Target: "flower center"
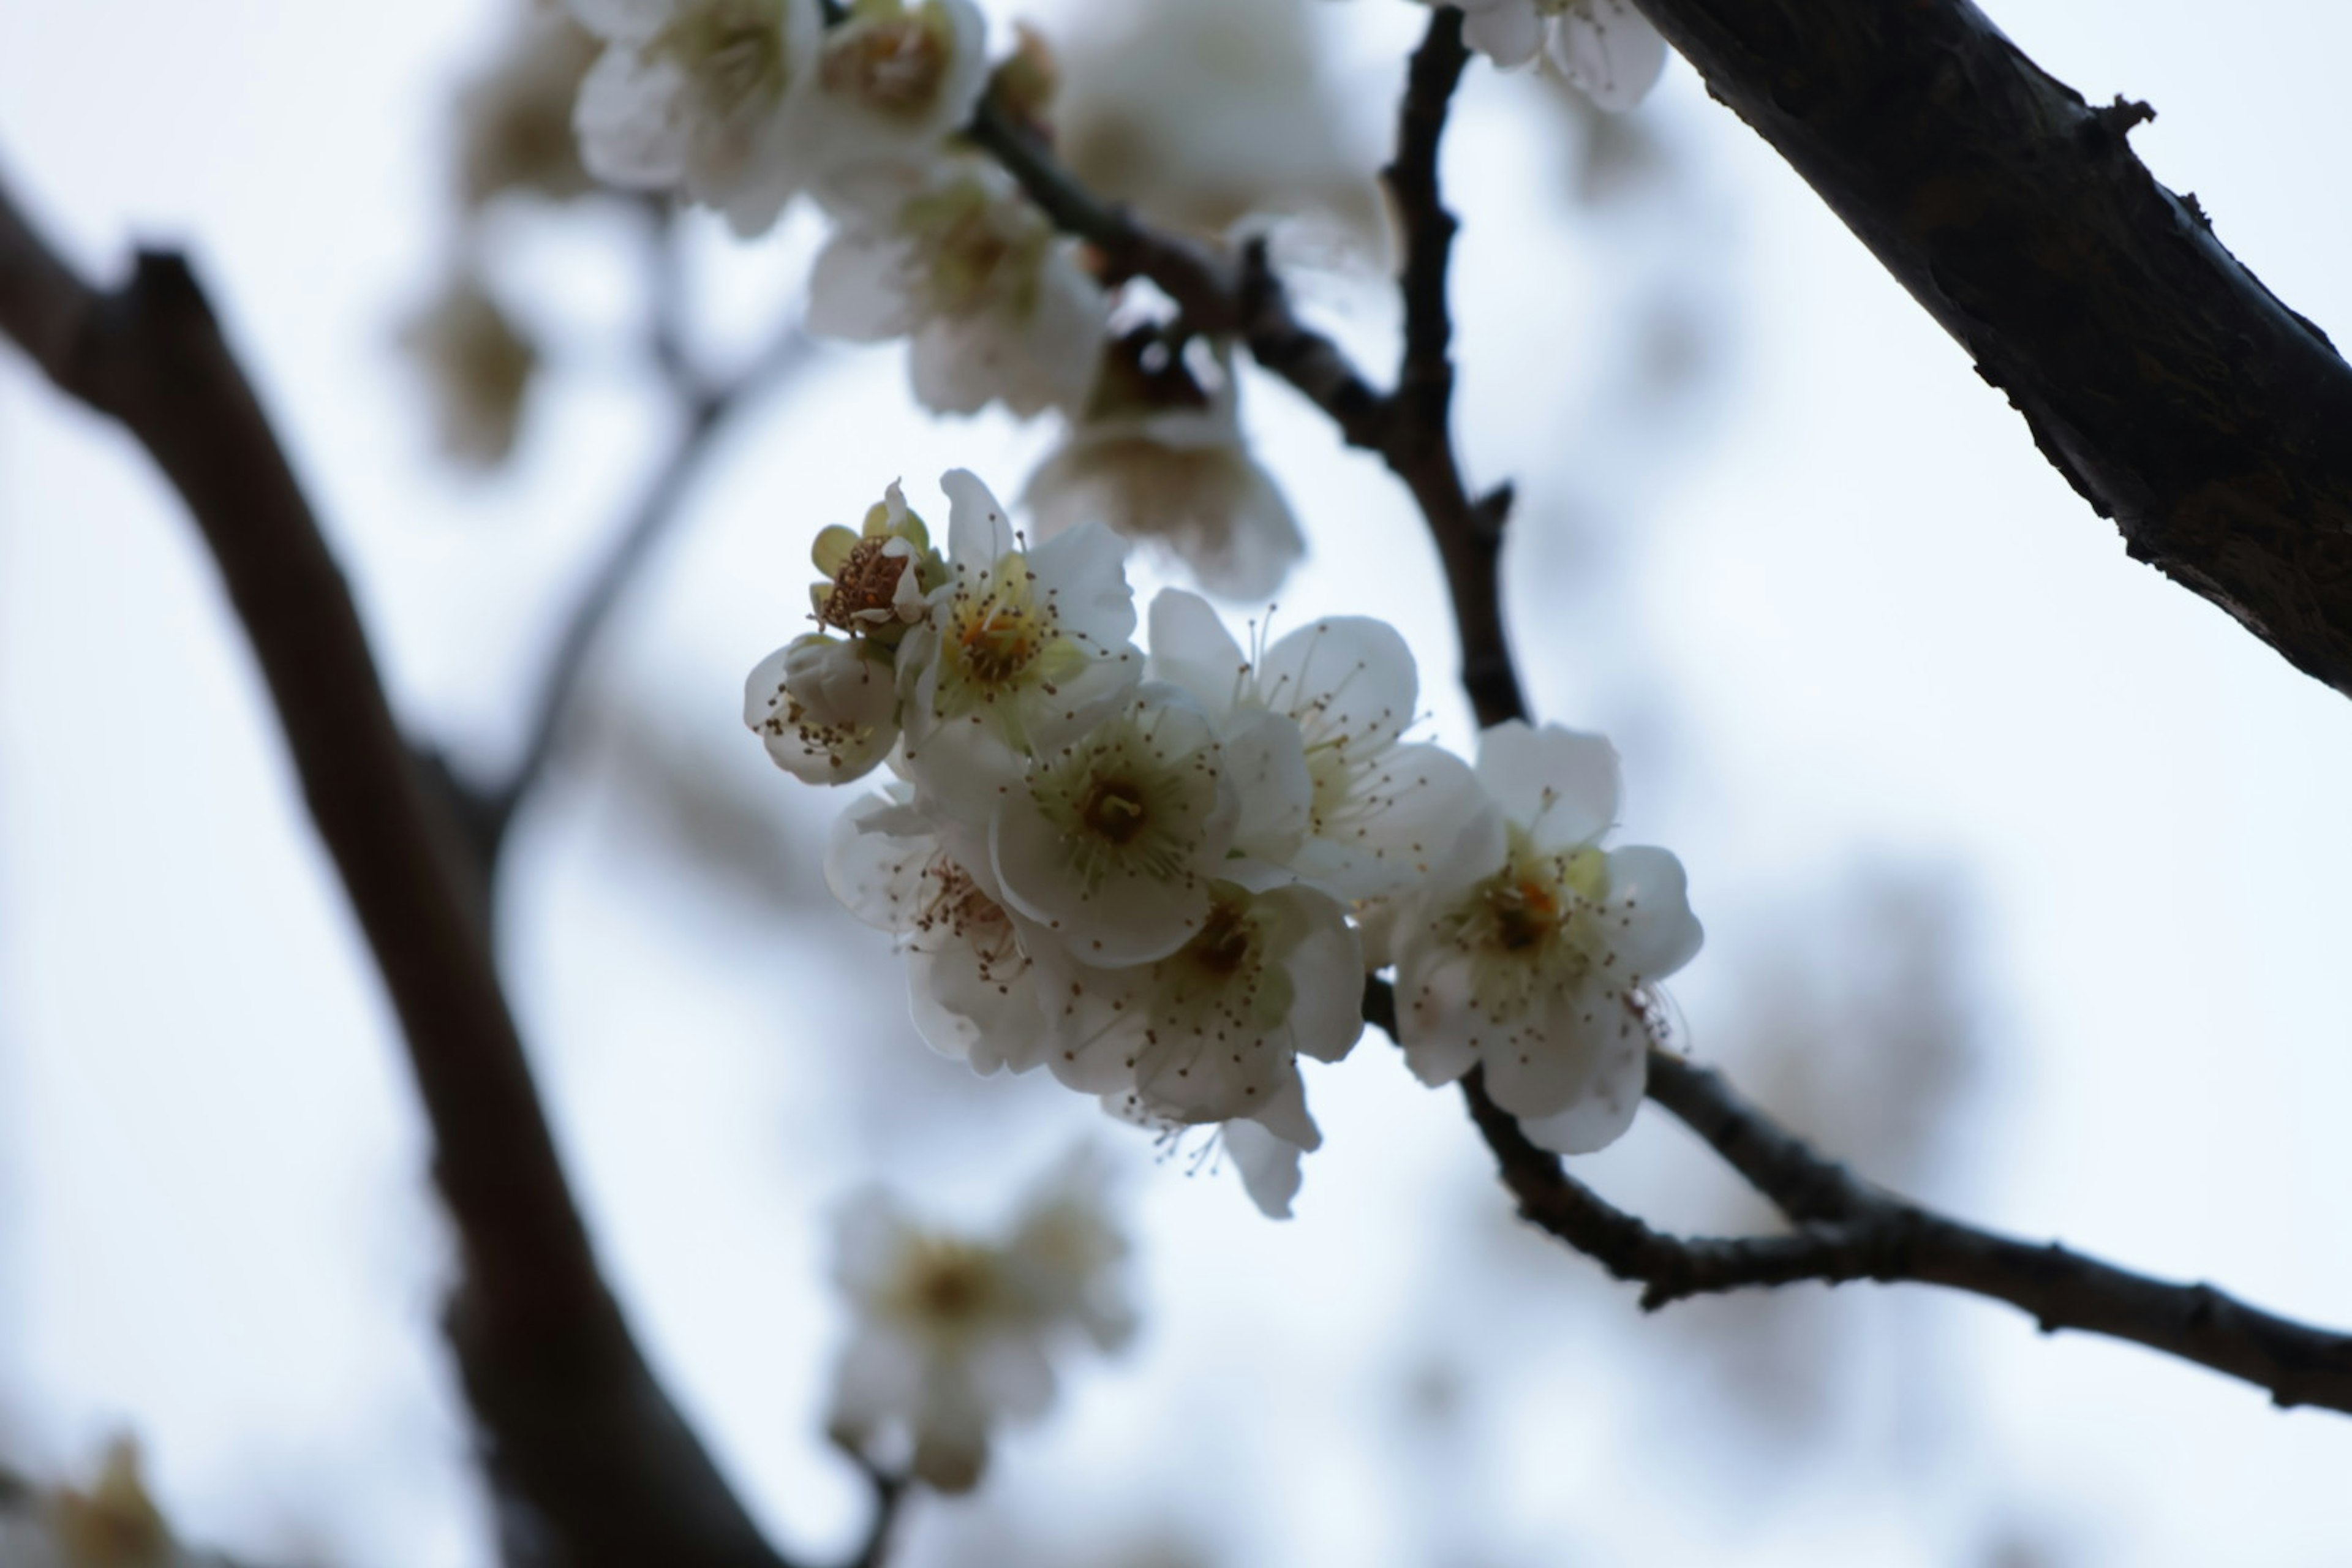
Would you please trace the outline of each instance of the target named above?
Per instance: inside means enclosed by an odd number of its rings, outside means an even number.
[[[1090,785],[1077,813],[1086,828],[1114,846],[1126,846],[1145,828],[1149,816],[1145,795],[1138,785],[1124,778],[1096,779]]]
[[[859,20],[843,30],[826,47],[821,67],[822,86],[830,92],[853,94],[887,116],[909,120],[919,118],[936,98],[947,70],[949,49],[944,28],[928,14]]]
[[[756,104],[764,105],[781,95],[785,78],[784,42],[771,12],[747,0],[713,0],[682,14],[651,41],[648,53],[667,54],[693,77],[723,117],[730,117]]]
[[[1198,966],[1218,977],[1229,977],[1239,972],[1250,957],[1253,942],[1251,927],[1242,905],[1221,898],[1212,907],[1209,920],[1189,946],[1188,953]]]
[[[913,560],[909,553],[887,551],[888,540],[861,539],[835,575],[833,586],[817,616],[821,622],[850,632],[863,629],[873,621],[891,619],[895,614],[895,596],[899,582]]]
[[[957,635],[957,645],[965,671],[975,680],[991,685],[1005,683],[1023,671],[1034,658],[1042,644],[1035,613],[1024,605],[1005,604],[992,597],[964,617]]]
[[[1486,894],[1494,920],[1497,942],[1508,952],[1521,952],[1540,942],[1559,931],[1562,912],[1555,889],[1546,883],[1528,877],[1515,881],[1505,880]]]

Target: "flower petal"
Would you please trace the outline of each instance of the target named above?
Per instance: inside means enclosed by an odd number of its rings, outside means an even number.
[[[1621,785],[1617,753],[1606,738],[1548,724],[1538,730],[1515,720],[1490,728],[1481,734],[1476,772],[1507,821],[1528,830],[1538,849],[1552,850],[1591,843],[1607,831],[1617,819]]]

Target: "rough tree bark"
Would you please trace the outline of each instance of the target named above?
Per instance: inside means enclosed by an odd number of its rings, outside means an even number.
[[[1778,150],[2022,413],[2042,452],[2099,512],[2117,522],[2130,553],[2221,606],[2309,675],[2352,694],[2352,372],[2319,330],[2278,300],[2220,242],[2197,202],[2158,184],[2126,143],[2126,132],[2152,111],[2122,100],[2096,108],[2036,66],[1968,0],[1636,0],[1711,90]]]

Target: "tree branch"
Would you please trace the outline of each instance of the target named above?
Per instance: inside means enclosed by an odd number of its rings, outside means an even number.
[[[2117,522],[2130,553],[2221,606],[2307,674],[2352,694],[2352,372],[2318,329],[2279,300],[2219,242],[2199,205],[2161,186],[2128,148],[2125,132],[2153,111],[2122,100],[2096,109],[2031,61],[1967,0],[1639,0],[1644,11],[1719,98],[1778,150],[2021,412],[2042,452],[2098,511]]]
[[[268,686],[314,825],[341,879],[396,1013],[434,1138],[434,1176],[460,1240],[460,1276],[444,1321],[499,1484],[511,1500],[509,1550],[521,1560],[628,1568],[650,1562],[725,1568],[779,1568],[772,1554],[648,1369],[601,1275],[568,1186],[479,919],[479,891],[446,801],[425,787],[394,721],[352,597],[272,428],[184,258],[142,250],[128,282],[103,292],[82,282],[0,191],[0,326],[61,389],[125,426],[179,491],[206,541]]]
[[[1614,1278],[1641,1284],[1645,1311],[1696,1295],[1811,1281],[1832,1285],[1856,1280],[1932,1284],[2016,1306],[2047,1332],[2073,1329],[2134,1342],[2263,1387],[2282,1409],[2305,1405],[2352,1414],[2352,1335],[2300,1323],[2252,1307],[2207,1284],[2179,1284],[2138,1275],[2060,1246],[2024,1242],[1956,1221],[1866,1184],[1778,1126],[1738,1095],[1719,1074],[1662,1050],[1651,1051],[1648,1096],[1685,1121],[1795,1223],[1791,1234],[1737,1238],[1683,1238],[1661,1233],[1612,1205],[1568,1173],[1560,1157],[1528,1142],[1516,1120],[1492,1103],[1475,1069],[1462,1081],[1465,1102],[1525,1219],[1599,1262]],[[1368,981],[1363,1016],[1394,1037],[1396,1004],[1388,982]]]

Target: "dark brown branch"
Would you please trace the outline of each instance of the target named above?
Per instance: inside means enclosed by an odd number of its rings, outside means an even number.
[[[2133,1273],[2060,1246],[2021,1241],[1948,1218],[1862,1181],[1744,1101],[1719,1074],[1664,1051],[1651,1052],[1648,1095],[1695,1131],[1795,1224],[1789,1235],[1733,1238],[1685,1238],[1665,1235],[1612,1206],[1569,1173],[1559,1157],[1529,1142],[1512,1116],[1493,1105],[1475,1070],[1464,1080],[1465,1100],[1525,1218],[1599,1262],[1615,1278],[1642,1284],[1644,1310],[1696,1295],[1810,1281],[1832,1285],[1856,1280],[1932,1284],[2016,1306],[2048,1333],[2069,1328],[2140,1344],[2263,1387],[2282,1408],[2305,1405],[2352,1414],[2352,1335],[2300,1323],[2254,1308],[2207,1284],[2177,1284]],[[1395,1036],[1395,999],[1385,981],[1368,982],[1363,1010],[1368,1022]]]
[[[63,390],[126,426],[178,490],[205,539],[268,686],[314,825],[340,875],[395,1010],[434,1138],[434,1175],[460,1239],[460,1277],[445,1323],[498,1480],[517,1507],[509,1549],[523,1560],[630,1568],[650,1562],[725,1568],[777,1568],[778,1562],[651,1373],[602,1277],[566,1183],[516,1026],[491,962],[468,860],[444,798],[425,787],[394,721],[352,599],[270,425],[184,258],[171,252],[142,251],[127,283],[104,292],[82,283],[0,192],[0,329]]]
[[[2198,204],[2158,184],[2128,147],[2124,132],[2151,111],[2124,100],[2098,109],[2039,68],[1966,0],[1639,0],[1646,13],[1724,101],[1780,152],[2022,413],[2042,452],[2100,513],[2116,521],[2131,553],[2219,605],[2308,674],[2352,694],[2352,373],[2320,331],[2273,296],[2219,241]]]

